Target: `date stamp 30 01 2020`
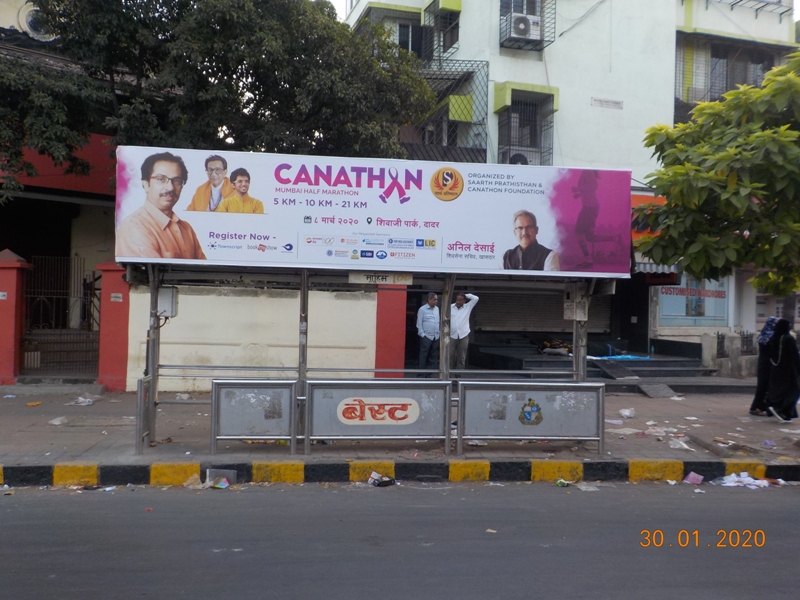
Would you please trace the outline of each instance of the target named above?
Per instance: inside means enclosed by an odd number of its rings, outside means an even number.
[[[766,534],[762,529],[753,530],[745,529],[741,530],[735,529],[719,529],[716,533],[716,539],[703,545],[699,530],[689,530],[683,529],[678,532],[673,543],[666,539],[663,531],[659,529],[644,529],[640,531],[641,539],[639,543],[641,547],[649,548],[674,547],[684,548],[691,547],[736,548],[763,548],[766,543]]]

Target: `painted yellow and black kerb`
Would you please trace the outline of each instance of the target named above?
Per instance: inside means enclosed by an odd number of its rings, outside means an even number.
[[[179,486],[197,477],[204,482],[206,468],[236,470],[238,482],[297,484],[301,483],[366,481],[373,470],[401,481],[446,482],[525,481],[550,482],[562,479],[569,481],[648,481],[681,480],[690,472],[701,474],[707,482],[729,474],[747,471],[752,477],[800,481],[800,464],[766,464],[757,460],[724,459],[716,461],[687,461],[648,459],[580,461],[538,460],[498,461],[453,459],[445,462],[420,462],[373,460],[322,462],[306,462],[298,460],[225,464],[217,463],[154,463],[150,465],[102,465],[87,463],[58,463],[54,465],[0,465],[0,484],[11,487],[144,485]]]

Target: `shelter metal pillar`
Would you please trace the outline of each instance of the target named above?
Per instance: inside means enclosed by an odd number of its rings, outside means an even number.
[[[309,454],[310,450],[310,414],[308,408],[307,385],[307,357],[308,323],[308,269],[301,269],[300,303],[299,326],[299,347],[298,380],[297,389],[298,397],[296,401],[294,415],[300,414],[300,404],[299,400],[303,400],[303,409],[304,453]],[[296,454],[296,441],[294,436],[291,442],[290,454]],[[293,431],[296,431],[297,423],[292,423]]]
[[[441,380],[450,380],[450,353],[451,349],[450,322],[450,308],[453,296],[453,291],[456,275],[451,273],[445,274],[444,289],[442,294],[440,312],[442,316],[440,328],[440,361],[439,368]]]
[[[159,374],[158,370],[160,349],[160,331],[158,311],[158,299],[160,283],[160,265],[151,264],[147,266],[149,281],[150,305],[150,324],[147,337],[147,357],[145,375],[151,377],[150,392],[147,396],[147,405],[144,412],[146,416],[146,431],[149,432],[144,444],[148,445],[156,439],[156,408],[158,400],[158,392]]]
[[[584,281],[565,285],[564,310],[564,320],[573,320],[573,362],[574,380],[580,382],[586,381],[587,377],[588,316],[590,294],[594,286],[594,279],[589,287]]]
[[[585,382],[587,378],[587,355],[588,333],[588,322],[575,320],[573,330],[573,366],[575,373],[574,379],[578,382]]]

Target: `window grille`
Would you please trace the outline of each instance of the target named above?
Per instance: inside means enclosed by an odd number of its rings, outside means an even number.
[[[424,60],[437,60],[450,58],[459,47],[460,13],[441,9],[439,0],[432,0],[424,10],[423,19],[425,27],[431,32],[430,43],[424,50]]]
[[[772,67],[782,63],[788,49],[770,45],[744,42],[729,42],[708,36],[679,34],[676,46],[675,109],[674,123],[689,121],[691,110],[697,102],[714,101],[719,100],[723,94],[743,84],[757,87],[761,85],[766,74]]]
[[[424,63],[421,73],[437,96],[439,109],[421,123],[403,128],[401,132],[401,143],[408,153],[410,159],[423,160],[486,163],[487,143],[488,91],[488,63],[484,61],[460,61],[451,60],[432,60]]]
[[[511,105],[498,114],[498,150],[499,162],[505,164],[552,165],[553,127],[553,95],[516,91],[512,93]]]

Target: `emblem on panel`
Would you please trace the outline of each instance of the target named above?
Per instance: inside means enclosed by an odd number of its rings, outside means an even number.
[[[537,425],[541,423],[543,419],[541,408],[535,401],[535,400],[531,398],[522,406],[519,417],[519,421],[524,425]]]

